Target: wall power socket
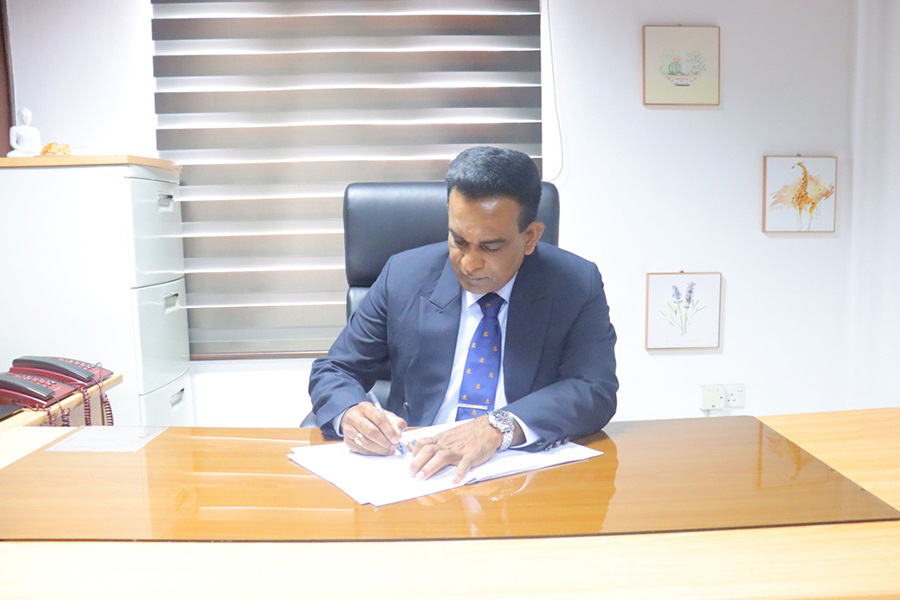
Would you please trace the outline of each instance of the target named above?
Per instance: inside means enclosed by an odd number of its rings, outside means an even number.
[[[743,384],[723,384],[722,386],[725,392],[725,406],[728,408],[741,408],[745,407],[746,397],[746,386]]]
[[[702,385],[702,393],[700,409],[706,411],[717,410],[721,410],[725,408],[726,398],[726,394],[724,386],[717,384],[712,385]]]
[[[743,384],[711,384],[709,385],[702,385],[702,393],[700,409],[705,411],[720,410],[728,408],[744,408],[746,399],[746,386]]]

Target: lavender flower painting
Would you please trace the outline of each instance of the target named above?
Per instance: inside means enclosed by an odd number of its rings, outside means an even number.
[[[647,306],[646,349],[681,348],[714,348],[719,346],[719,334],[721,287],[721,273],[648,273],[647,278]]]
[[[672,285],[672,297],[666,302],[667,310],[661,312],[671,326],[679,330],[682,336],[686,335],[693,318],[706,307],[699,302],[694,295],[696,283],[692,280],[687,286],[686,292],[683,298],[678,285]]]

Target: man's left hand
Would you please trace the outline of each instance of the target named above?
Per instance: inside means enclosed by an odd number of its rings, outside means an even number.
[[[427,479],[448,465],[457,465],[452,481],[457,484],[471,468],[482,464],[492,457],[500,446],[502,441],[502,433],[488,423],[487,416],[482,416],[432,437],[417,439],[412,447],[413,459],[410,472],[419,479]],[[514,439],[523,435],[517,424]]]

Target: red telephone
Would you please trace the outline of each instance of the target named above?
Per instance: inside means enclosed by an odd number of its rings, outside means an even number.
[[[34,409],[43,409],[50,405],[75,392],[73,387],[61,382],[43,378],[26,376],[19,374],[5,373],[0,375],[0,404],[21,404]]]
[[[47,407],[76,391],[81,392],[84,399],[85,425],[91,425],[90,396],[87,390],[113,374],[99,365],[67,358],[35,356],[24,356],[14,360],[12,367],[8,373],[0,375],[0,404],[19,404],[31,409],[46,410],[50,418],[53,414]],[[107,426],[113,424],[112,410],[107,395],[100,389],[101,402]],[[67,421],[65,413],[62,420]]]

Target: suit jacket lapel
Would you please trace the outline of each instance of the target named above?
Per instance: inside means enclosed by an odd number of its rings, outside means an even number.
[[[546,292],[540,273],[540,265],[536,251],[533,255],[526,256],[520,269],[510,297],[510,304],[508,309],[504,364],[504,378],[507,401],[512,402],[530,393],[533,382],[536,375],[542,349],[550,319],[551,301]]]
[[[419,298],[418,354],[410,366],[411,380],[418,382],[417,389],[411,390],[414,398],[421,398],[423,402],[409,402],[410,423],[431,424],[439,409],[447,389],[452,368],[459,325],[461,294],[461,287],[448,259],[430,297]]]

